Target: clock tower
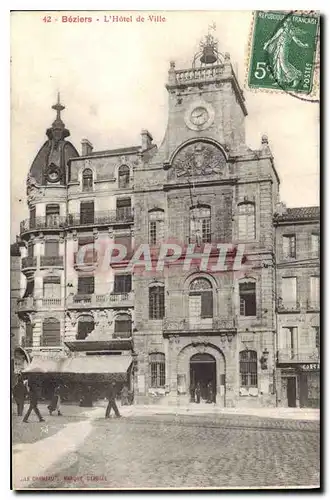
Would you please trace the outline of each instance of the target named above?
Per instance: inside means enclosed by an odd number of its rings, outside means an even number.
[[[207,138],[215,140],[227,151],[237,148],[245,143],[244,119],[247,114],[243,93],[239,85],[228,53],[223,54],[218,51],[218,43],[210,33],[200,43],[200,50],[194,57],[190,69],[176,69],[174,60],[170,64],[168,82],[166,86],[169,96],[169,115],[167,128],[164,140],[160,150],[164,149],[164,155],[169,157],[182,143],[189,140]]]

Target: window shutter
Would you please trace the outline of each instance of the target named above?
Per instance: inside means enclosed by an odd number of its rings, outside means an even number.
[[[210,291],[206,291],[202,292],[201,297],[201,317],[204,318],[212,318],[213,316],[213,294],[211,290]]]

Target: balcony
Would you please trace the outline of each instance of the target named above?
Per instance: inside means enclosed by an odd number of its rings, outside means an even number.
[[[40,259],[40,267],[63,267],[63,256],[41,256]]]
[[[18,299],[17,304],[17,312],[26,312],[31,311],[35,309],[35,303],[34,298],[30,296],[31,297],[21,298],[23,299]]]
[[[20,234],[27,232],[36,230],[45,231],[45,230],[62,229],[66,224],[66,216],[53,215],[51,216],[40,216],[33,218],[29,218],[22,221],[20,225]]]
[[[278,300],[277,308],[277,312],[286,313],[290,313],[299,312],[300,310],[300,304],[296,301],[287,301],[285,302],[281,299]]]
[[[23,257],[21,263],[21,270],[36,269],[37,267],[37,257]]]
[[[187,70],[175,70],[173,79],[175,80],[168,85],[170,86],[174,84],[176,85],[181,84],[190,84],[199,83],[210,79],[214,80],[218,80],[223,74],[224,70],[224,65],[220,64],[210,67],[189,69]]]
[[[42,302],[41,303],[43,308],[51,308],[49,309],[56,308],[61,308],[63,304],[62,303],[62,299],[60,298],[41,298]]]
[[[213,318],[203,319],[199,321],[194,320],[176,319],[178,320],[166,319],[163,320],[163,329],[164,337],[171,334],[188,335],[210,334],[217,335],[222,332],[226,333],[230,332],[235,334],[236,330],[235,320],[232,318],[225,317],[227,318]]]
[[[68,298],[67,303],[68,308],[78,309],[89,308],[93,308],[126,307],[133,307],[134,303],[134,294],[132,291],[127,293],[97,294],[79,294],[72,296]]]
[[[320,355],[319,350],[312,346],[310,347],[304,347],[297,350],[291,349],[290,348],[284,349],[279,349],[277,352],[277,361],[279,364],[284,363],[284,364],[299,363],[319,363],[320,359]]]
[[[104,211],[92,213],[80,214],[69,214],[67,218],[67,227],[91,226],[95,226],[124,223],[130,223],[134,220],[132,208],[128,207],[126,208],[122,208],[115,210]]]

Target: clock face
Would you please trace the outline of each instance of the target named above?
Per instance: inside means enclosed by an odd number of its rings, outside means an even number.
[[[47,178],[49,182],[58,182],[60,177],[60,170],[57,166],[53,165],[51,165],[48,170],[47,174]]]
[[[199,126],[203,125],[208,121],[209,117],[209,115],[207,109],[201,106],[198,106],[191,112],[190,119],[193,124],[197,126]]]

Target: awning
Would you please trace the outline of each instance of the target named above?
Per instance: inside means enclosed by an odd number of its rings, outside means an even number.
[[[34,357],[31,363],[24,371],[24,373],[40,373],[83,374],[87,375],[96,374],[126,374],[127,371],[132,361],[132,357],[128,355],[92,355],[73,358],[64,358],[60,360],[56,360]]]

